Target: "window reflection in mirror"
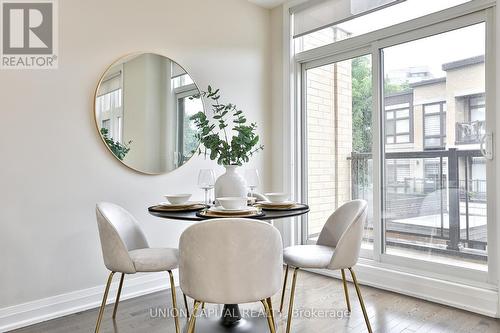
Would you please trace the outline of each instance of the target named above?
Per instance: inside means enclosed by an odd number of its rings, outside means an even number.
[[[104,75],[98,87],[95,102],[95,111],[96,123],[105,143],[113,154],[126,165],[135,170],[149,174],[160,174],[174,170],[187,162],[199,145],[195,138],[196,128],[190,118],[193,114],[204,110],[201,98],[192,98],[200,92],[188,73],[177,63],[161,55],[148,53],[126,57],[113,64]]]

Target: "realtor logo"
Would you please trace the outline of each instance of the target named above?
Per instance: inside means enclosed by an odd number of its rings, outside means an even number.
[[[33,0],[29,1],[11,0],[0,0],[2,25],[1,58],[0,68],[5,69],[46,69],[57,68],[57,4],[55,0]]]

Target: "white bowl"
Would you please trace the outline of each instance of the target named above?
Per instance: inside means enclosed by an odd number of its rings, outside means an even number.
[[[163,196],[172,204],[181,204],[185,203],[190,199],[191,195],[192,194],[168,194]]]
[[[216,199],[224,209],[229,209],[233,210],[245,208],[247,205],[247,198],[245,197],[221,197]]]
[[[285,202],[288,198],[289,197],[288,193],[278,192],[274,193],[267,193],[263,194],[268,198],[268,200],[273,203],[278,203]]]

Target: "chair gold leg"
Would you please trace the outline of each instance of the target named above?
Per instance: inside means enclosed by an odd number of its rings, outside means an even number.
[[[125,273],[122,273],[121,276],[118,290],[114,306],[112,318],[115,319],[121,294],[123,284],[124,280]]]
[[[285,277],[284,278],[283,286],[281,298],[280,307],[280,313],[282,313],[283,309],[284,300],[286,288],[287,281],[289,269],[289,265],[286,265]]]
[[[115,272],[111,272],[108,278],[100,309],[98,316],[97,323],[96,321],[95,333],[98,333],[106,304],[108,294],[112,280],[113,276],[114,276]]]
[[[274,316],[274,312],[272,302],[272,300],[270,296],[268,299],[267,297],[267,301],[271,315],[271,318],[275,327],[276,327],[276,324]]]
[[[367,328],[369,333],[372,333],[372,329],[370,323],[365,306],[361,293],[357,280],[356,276],[352,268],[349,268],[355,287],[358,297],[362,310]]]
[[[344,269],[341,269],[342,279],[343,281],[343,285],[345,296],[346,301],[347,305],[348,311],[351,312],[351,308],[349,296],[348,290],[345,273]]]
[[[173,271],[168,271],[170,277],[171,291],[172,295],[172,299],[174,315],[174,319],[175,323],[176,333],[180,333],[179,318],[179,312],[177,307],[176,294],[174,278],[172,272]]]
[[[193,312],[192,316],[190,317],[187,333],[194,333],[194,329],[196,320],[196,315],[197,317],[198,310],[201,304],[201,302],[195,300]]]
[[[275,333],[275,326],[274,322],[272,318],[272,313],[269,307],[268,299],[264,299],[266,300],[261,300],[265,310],[268,323],[269,327],[271,333]]]
[[[186,296],[187,295],[183,294],[183,297],[186,311],[187,319],[191,318],[190,317],[189,308]]]
[[[291,293],[290,298],[288,315],[286,331],[286,333],[289,333],[291,328],[291,323],[293,315],[293,307],[295,292],[297,275],[299,268],[295,268],[294,271],[293,276]]]
[[[205,302],[202,302],[202,311],[205,310]]]

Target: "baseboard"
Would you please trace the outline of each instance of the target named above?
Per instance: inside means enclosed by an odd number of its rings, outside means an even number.
[[[465,284],[462,284],[405,272],[385,269],[368,265],[358,264],[355,268],[357,276],[360,284],[386,290],[436,303],[445,305],[491,317],[495,318],[499,318],[499,295],[497,290],[476,287]],[[308,270],[316,273],[340,279],[340,271],[318,270]]]
[[[34,301],[0,309],[0,332],[4,332],[31,325],[52,319],[80,312],[100,306],[105,285],[89,288]],[[123,300],[132,298],[156,292],[161,290],[170,289],[168,274],[164,273],[153,273],[135,276],[131,275],[126,276],[121,298]],[[118,287],[119,275],[115,274],[114,281],[111,287],[108,299],[108,303],[114,302],[114,298]],[[175,279],[177,282],[177,272],[174,272]]]

